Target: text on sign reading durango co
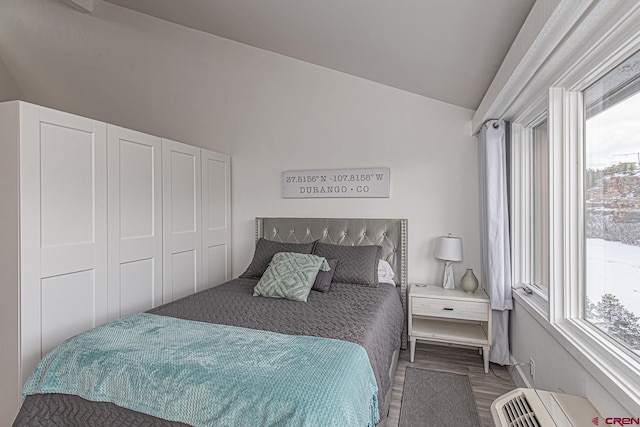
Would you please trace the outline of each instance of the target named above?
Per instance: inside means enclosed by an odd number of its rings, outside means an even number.
[[[283,172],[282,180],[283,198],[378,198],[389,197],[390,191],[390,168],[372,168],[370,169],[343,169],[329,170],[295,171]]]

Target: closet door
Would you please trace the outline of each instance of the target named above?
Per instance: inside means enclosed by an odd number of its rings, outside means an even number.
[[[162,183],[161,179],[162,161],[161,139],[134,131],[108,124],[108,248],[109,281],[108,292],[109,320],[113,320],[160,305],[162,301]]]
[[[21,152],[20,168],[21,180],[21,312],[22,382],[26,379],[42,356],[63,340],[107,321],[107,231],[106,208],[106,124],[80,117],[28,104],[20,104]]]
[[[204,289],[221,284],[230,278],[231,245],[230,204],[230,160],[229,156],[202,149],[202,208],[203,250],[202,257],[203,285]]]
[[[162,143],[163,153],[162,159],[163,169],[163,237],[163,302],[165,303],[196,292],[201,286],[201,250],[202,246],[201,225],[201,160],[199,148],[163,139]]]

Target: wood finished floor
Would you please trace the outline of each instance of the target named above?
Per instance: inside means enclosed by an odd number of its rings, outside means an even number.
[[[516,388],[508,369],[499,365],[491,364],[488,375],[484,373],[482,357],[477,350],[419,343],[416,347],[415,359],[413,363],[409,362],[409,350],[402,350],[400,356],[392,391],[392,399],[386,427],[397,427],[398,425],[404,383],[405,369],[409,366],[420,368],[452,372],[469,375],[482,427],[493,427],[490,412],[490,405],[495,398],[511,390]]]

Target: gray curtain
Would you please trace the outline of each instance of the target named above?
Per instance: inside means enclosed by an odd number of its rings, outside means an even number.
[[[505,365],[509,365],[508,316],[512,307],[508,201],[507,182],[507,156],[506,125],[504,121],[491,120],[484,123],[479,134],[479,160],[480,180],[482,261],[483,265],[482,276],[482,283],[491,300],[493,326],[492,331],[493,340],[489,357],[491,362]]]

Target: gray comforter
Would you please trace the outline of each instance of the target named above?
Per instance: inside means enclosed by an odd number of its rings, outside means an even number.
[[[294,335],[310,335],[351,341],[365,347],[378,384],[379,408],[383,409],[385,395],[391,386],[388,375],[393,352],[400,346],[404,317],[399,295],[393,286],[382,284],[377,288],[356,285],[333,283],[328,293],[312,291],[307,303],[252,296],[252,291],[257,281],[252,279],[235,279],[218,287],[210,289],[153,309],[151,313],[191,320],[253,328]],[[14,426],[160,426],[183,426],[184,424],[166,421],[104,402],[90,402],[76,396],[54,395],[31,395],[25,400]]]

